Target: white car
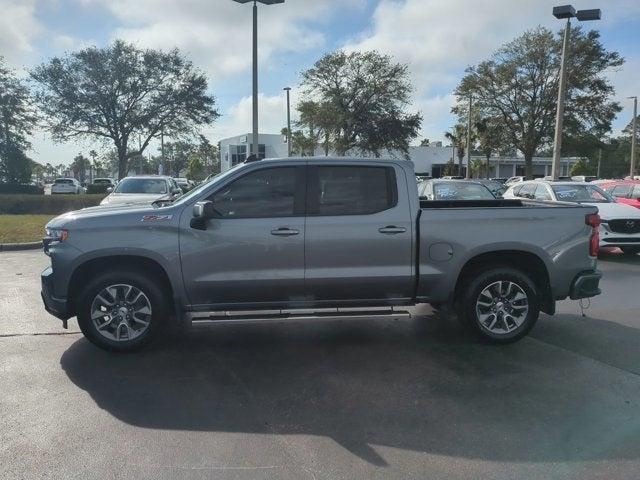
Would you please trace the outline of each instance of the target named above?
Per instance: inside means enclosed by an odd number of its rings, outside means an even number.
[[[85,189],[82,186],[79,181],[74,178],[57,178],[51,187],[51,194],[78,194],[85,193]]]
[[[523,176],[514,176],[509,178],[504,182],[505,186],[510,186],[525,181],[525,177]]]
[[[127,177],[120,181],[114,189],[108,188],[109,195],[102,200],[101,205],[119,205],[141,203],[151,203],[158,200],[165,200],[170,201],[181,195],[182,191],[173,178],[166,176],[150,175],[148,176],[141,176]]]
[[[615,199],[595,184],[582,182],[559,182],[535,181],[527,181],[511,186],[503,196],[504,199],[525,198],[544,201],[577,203],[596,206],[602,221],[600,228],[600,247],[620,247],[626,255],[640,253],[640,210],[631,206],[616,202]]]

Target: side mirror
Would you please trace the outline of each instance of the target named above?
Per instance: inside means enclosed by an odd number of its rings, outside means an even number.
[[[181,195],[183,193],[181,189],[179,188],[172,188],[171,190],[171,194],[175,196],[177,195]]]
[[[114,187],[109,187],[106,189],[106,193],[110,194],[111,193],[112,193],[114,189],[112,188]]]
[[[193,217],[190,222],[191,228],[202,230],[206,230],[206,220],[214,218],[219,216],[217,211],[215,210],[213,202],[209,201],[201,201],[194,204],[192,213]]]

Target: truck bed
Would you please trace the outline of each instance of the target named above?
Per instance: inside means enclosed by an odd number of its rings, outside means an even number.
[[[420,198],[420,209],[427,209],[456,208],[521,208],[544,207],[554,208],[555,207],[574,207],[574,204],[566,203],[554,203],[531,200],[509,199],[483,200],[427,200]]]

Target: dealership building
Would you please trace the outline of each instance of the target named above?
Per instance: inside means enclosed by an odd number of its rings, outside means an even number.
[[[415,164],[415,173],[436,178],[443,176],[447,163],[453,158],[457,165],[458,159],[456,149],[450,146],[442,146],[441,141],[429,146],[415,146],[409,148],[409,158]],[[252,135],[249,133],[224,139],[219,142],[221,170],[225,171],[237,164],[245,161],[250,151],[250,142]],[[509,177],[519,175],[524,175],[525,163],[523,157],[513,156],[494,156],[489,159],[490,168],[489,177]],[[258,158],[278,158],[287,157],[287,148],[286,137],[278,134],[259,134]],[[533,157],[533,175],[538,176],[551,175],[552,157]],[[571,168],[580,158],[575,157],[563,158],[560,167],[560,176],[569,176]],[[314,154],[322,157],[325,151],[319,146]],[[478,159],[486,163],[486,157],[472,155],[472,161]],[[463,158],[463,169],[466,169],[466,158]]]

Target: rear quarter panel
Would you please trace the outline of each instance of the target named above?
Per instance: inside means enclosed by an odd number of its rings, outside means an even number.
[[[551,290],[555,298],[563,298],[567,296],[573,279],[580,271],[595,269],[596,259],[588,255],[591,230],[585,223],[585,215],[597,211],[595,207],[538,205],[512,208],[459,208],[423,209],[419,221],[420,234],[418,299],[422,301],[442,302],[450,300],[461,270],[468,261],[481,254],[502,251],[521,251],[536,255],[543,261],[549,274]],[[452,252],[450,256],[442,255],[443,249]],[[525,272],[528,265],[520,265]]]

